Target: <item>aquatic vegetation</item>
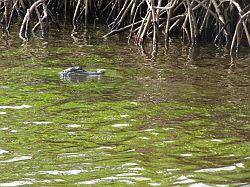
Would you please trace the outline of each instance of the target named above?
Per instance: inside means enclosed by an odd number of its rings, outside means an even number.
[[[154,61],[147,57],[138,55],[136,47],[114,42],[108,44],[104,41],[93,46],[85,45],[79,46],[72,44],[72,40],[58,34],[58,41],[43,48],[39,42],[31,43],[21,50],[17,47],[11,47],[0,51],[1,70],[0,83],[0,186],[21,185],[67,186],[92,184],[96,186],[110,185],[119,186],[164,186],[209,185],[213,186],[225,184],[235,186],[248,184],[249,162],[248,71],[248,60],[238,60],[233,63],[237,65],[230,69],[231,59],[216,57],[218,51],[210,48],[202,48],[205,53],[191,60],[183,48],[175,47],[171,48],[170,55],[165,55],[164,51],[159,51],[158,56]],[[100,78],[95,79],[66,81],[60,79],[59,72],[76,65],[83,66],[88,70],[105,69],[105,74]],[[20,46],[20,42],[16,41],[16,46]],[[96,44],[94,40],[89,44]]]

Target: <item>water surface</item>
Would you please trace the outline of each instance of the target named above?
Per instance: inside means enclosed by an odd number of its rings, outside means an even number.
[[[192,49],[175,40],[170,44],[168,51],[161,45],[156,58],[152,59],[150,49],[140,50],[132,44],[128,46],[125,39],[115,37],[107,40],[100,37],[106,32],[100,29],[94,32],[91,28],[73,38],[66,32],[56,33],[50,36],[48,43],[34,36],[27,45],[22,46],[14,31],[8,39],[3,34],[0,46],[0,169],[0,186],[86,186],[90,185],[103,186],[205,186],[250,186],[249,99],[249,79],[250,53],[244,52],[236,59],[232,59],[219,48],[207,45]],[[76,65],[83,66],[90,70],[106,69],[103,77],[84,80],[61,80],[58,73],[65,69]]]

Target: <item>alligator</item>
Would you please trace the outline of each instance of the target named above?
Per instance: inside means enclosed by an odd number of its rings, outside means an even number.
[[[104,74],[104,70],[102,69],[97,69],[97,70],[93,72],[94,71],[88,71],[79,66],[74,67],[68,68],[63,71],[59,73],[61,78],[64,80],[86,80],[92,77],[99,77]]]

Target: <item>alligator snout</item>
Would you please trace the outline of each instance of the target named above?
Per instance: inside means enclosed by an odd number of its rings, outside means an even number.
[[[70,80],[74,79],[78,80],[77,79],[81,80],[86,79],[92,77],[100,76],[103,75],[105,70],[103,69],[98,69],[95,71],[88,71],[79,66],[75,66],[75,67],[68,68],[63,71],[59,73],[61,78],[64,80]]]

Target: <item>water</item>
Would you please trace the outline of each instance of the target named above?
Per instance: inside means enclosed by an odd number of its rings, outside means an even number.
[[[0,80],[0,186],[86,186],[90,185],[103,186],[199,186],[250,186],[249,99],[249,80],[250,52],[245,52],[237,59],[233,60],[219,48],[205,45],[192,50],[174,39],[167,52],[161,45],[157,58],[151,59],[149,47],[143,51],[132,45],[127,45],[123,39],[118,37],[108,40],[100,38],[106,32],[101,29],[95,32],[91,30],[78,34],[79,38],[71,38],[69,33],[62,32],[51,35],[48,44],[38,38],[33,38],[29,44],[22,47],[14,32],[8,40],[3,36],[1,41],[0,62],[1,71]],[[61,80],[58,73],[65,69],[77,65],[85,66],[89,70],[106,69],[104,76],[86,80]]]

